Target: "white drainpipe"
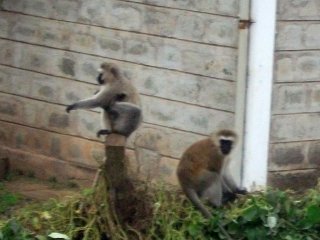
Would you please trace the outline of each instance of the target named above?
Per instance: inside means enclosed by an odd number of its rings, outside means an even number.
[[[245,123],[244,148],[242,185],[250,190],[254,190],[258,188],[265,187],[267,182],[268,164],[269,137],[270,133],[271,111],[272,90],[273,78],[274,49],[276,33],[275,29],[276,21],[276,0],[251,0],[251,19],[252,23],[250,28],[248,78],[247,87]]]

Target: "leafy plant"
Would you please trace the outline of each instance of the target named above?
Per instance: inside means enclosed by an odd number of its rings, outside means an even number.
[[[5,212],[6,211],[12,206],[16,205],[19,201],[20,200],[20,196],[16,194],[14,194],[10,192],[5,189],[3,184],[1,182],[0,185],[0,214]]]
[[[230,205],[217,209],[212,209],[213,217],[209,220],[203,218],[201,214],[197,211],[183,195],[174,190],[159,186],[152,188],[146,188],[150,193],[145,201],[153,202],[153,211],[147,227],[142,231],[128,227],[120,231],[116,239],[167,240],[204,240],[227,239],[218,225],[222,225],[233,239],[242,240],[320,240],[320,185],[302,195],[298,195],[294,192],[269,189],[263,192],[256,192],[240,198]],[[51,200],[44,204],[32,205],[20,210],[16,215],[16,220],[9,220],[0,230],[0,240],[29,240],[31,235],[36,236],[38,240],[43,240],[45,236],[54,233],[50,236],[63,236],[73,239],[108,239],[110,231],[107,214],[110,210],[102,190],[85,189],[81,196],[71,198],[64,201]],[[20,238],[6,238],[3,236],[20,236]],[[20,227],[18,223],[28,230],[28,233]]]
[[[19,223],[14,219],[13,219],[9,221],[1,228],[0,233],[0,240],[34,240],[35,238],[22,227],[20,223]]]

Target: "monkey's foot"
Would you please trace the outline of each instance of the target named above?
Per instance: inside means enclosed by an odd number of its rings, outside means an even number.
[[[107,129],[101,129],[103,130],[99,130],[97,133],[97,135],[98,139],[100,136],[101,135],[106,135],[111,134],[111,131]]]
[[[68,105],[66,109],[67,114],[68,113],[72,110],[73,110],[75,106],[73,103],[72,105]]]
[[[225,204],[229,202],[233,202],[237,197],[238,196],[234,193],[230,192],[227,192],[223,193],[222,203]]]

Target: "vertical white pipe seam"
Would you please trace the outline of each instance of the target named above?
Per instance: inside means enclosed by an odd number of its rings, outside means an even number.
[[[238,45],[238,57],[236,87],[236,94],[235,117],[235,129],[239,136],[237,143],[237,146],[234,150],[231,157],[233,159],[230,163],[230,172],[232,169],[232,174],[236,183],[240,185],[242,180],[243,170],[244,139],[245,127],[245,116],[246,100],[247,78],[248,58],[249,36],[249,26],[242,27],[241,22],[250,22],[250,0],[239,0],[239,22]]]
[[[273,74],[274,52],[276,32],[275,28],[276,24],[276,4],[277,0],[252,0],[251,5],[251,16],[252,24],[250,30],[248,78],[248,83],[246,109],[245,134],[244,143],[244,155],[243,178],[242,185],[250,190],[254,190],[266,186],[268,169],[268,158],[271,112],[272,89],[273,81]]]

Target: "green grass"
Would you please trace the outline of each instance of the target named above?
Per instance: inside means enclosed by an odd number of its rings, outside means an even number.
[[[0,181],[0,214],[2,214],[6,212],[11,207],[17,204],[21,199],[21,197],[17,194],[12,193],[5,189],[4,185]]]
[[[183,195],[162,186],[153,188],[147,188],[148,194],[145,200],[152,203],[152,213],[143,229],[135,229],[128,227],[124,229],[118,229],[116,239],[167,240],[204,240],[227,239],[218,226],[222,224],[232,239],[241,240],[320,240],[320,185],[304,194],[298,195],[290,191],[283,191],[272,189],[262,192],[253,193],[237,200],[231,204],[219,209],[212,209],[213,217],[209,220],[204,219]],[[64,201],[51,200],[43,204],[32,205],[19,210],[13,221],[17,221],[12,225],[20,224],[22,229],[26,229],[26,236],[33,236],[44,237],[53,232],[64,233],[72,239],[78,239],[99,240],[106,232],[110,231],[107,214],[110,210],[106,204],[104,193],[100,190],[94,191],[90,189],[83,192],[82,196],[68,199]],[[2,223],[2,229],[8,226],[8,221]]]

